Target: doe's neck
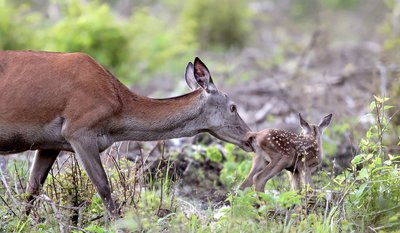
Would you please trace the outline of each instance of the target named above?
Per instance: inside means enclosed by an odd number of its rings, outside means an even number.
[[[154,99],[133,94],[125,103],[121,117],[121,123],[123,132],[115,136],[116,140],[130,140],[143,141],[160,140],[181,137],[193,136],[206,128],[206,120],[200,117],[206,103],[206,96],[202,90],[197,90],[184,95],[171,98],[161,99]]]

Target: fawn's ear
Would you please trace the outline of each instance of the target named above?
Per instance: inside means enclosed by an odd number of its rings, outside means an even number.
[[[311,128],[309,124],[303,119],[300,113],[299,114],[300,126],[301,126],[305,134],[306,133],[307,133],[311,132]]]
[[[246,141],[250,143],[251,144],[254,140],[256,138],[257,134],[256,132],[249,132],[245,135],[244,140],[245,141]]]
[[[330,114],[322,118],[318,126],[318,127],[321,132],[330,124],[332,117],[333,114]]]
[[[208,92],[210,92],[216,90],[217,90],[213,82],[209,71],[205,64],[197,57],[196,57],[194,61],[194,76],[195,80],[199,86]]]
[[[187,84],[191,90],[196,90],[194,89],[200,88],[200,87],[195,79],[194,72],[194,65],[190,62],[189,62],[186,68],[185,75],[185,79]]]

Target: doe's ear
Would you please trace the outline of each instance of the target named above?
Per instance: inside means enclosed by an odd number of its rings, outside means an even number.
[[[307,121],[305,121],[302,117],[300,113],[297,115],[299,115],[300,125],[305,132],[308,133],[311,131],[311,128]]]
[[[330,124],[333,114],[330,114],[322,118],[318,126],[318,127],[321,132]]]
[[[194,90],[200,87],[195,79],[194,72],[194,67],[192,63],[190,62],[189,62],[186,68],[185,75],[185,79],[187,84],[191,90]]]
[[[204,89],[208,92],[213,91],[211,90],[216,90],[216,88],[212,80],[211,75],[208,69],[204,63],[197,57],[196,57],[194,61],[194,77],[198,85]]]

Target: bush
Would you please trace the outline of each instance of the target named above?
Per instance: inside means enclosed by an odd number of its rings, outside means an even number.
[[[128,37],[123,29],[122,25],[117,22],[110,10],[108,5],[95,2],[86,3],[76,0],[72,0],[60,6],[63,15],[62,19],[48,29],[46,33],[42,34],[41,40],[43,44],[40,47],[45,50],[67,52],[85,52],[92,56],[103,65],[121,75],[124,75],[118,67],[127,60],[129,54],[127,53],[128,43]]]
[[[39,14],[28,13],[28,9],[29,9],[27,5],[22,5],[17,7],[9,3],[5,0],[0,0],[0,50],[13,50],[28,49],[32,48],[35,40],[35,29],[40,18]]]
[[[135,81],[146,79],[156,75],[163,76],[163,73],[182,74],[186,63],[192,59],[197,47],[195,40],[192,34],[187,32],[184,28],[179,25],[175,27],[171,27],[168,21],[157,15],[153,15],[151,11],[147,8],[143,8],[135,11],[129,21],[126,29],[129,36],[129,58],[128,62],[124,64],[125,73],[129,73],[128,78]]]
[[[233,46],[238,47],[243,47],[245,44],[251,31],[251,13],[248,6],[248,1],[244,0],[223,0],[219,1],[205,0],[190,0],[185,4],[181,19],[188,30],[190,30],[197,38],[202,48],[206,48],[214,46],[228,48]]]
[[[353,168],[353,172],[338,176],[336,179],[337,184],[343,185],[349,194],[345,203],[346,211],[363,231],[367,229],[382,229],[389,230],[398,228],[400,226],[398,220],[400,217],[399,211],[400,207],[400,186],[398,185],[400,180],[399,159],[400,157],[387,152],[385,143],[387,138],[391,135],[390,128],[390,122],[385,112],[391,107],[386,105],[388,98],[383,98],[375,97],[375,101],[370,104],[371,111],[376,120],[376,124],[371,126],[367,133],[365,138],[361,139],[360,146],[361,153],[352,160]],[[363,167],[358,171],[357,167]]]

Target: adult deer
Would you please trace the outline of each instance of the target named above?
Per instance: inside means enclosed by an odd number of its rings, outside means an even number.
[[[185,76],[186,82],[193,91],[181,96],[164,99],[153,99],[133,93],[104,68],[88,55],[81,53],[59,53],[20,51],[1,51],[0,56],[0,154],[8,154],[31,150],[37,150],[31,170],[27,190],[29,194],[28,201],[32,203],[61,150],[74,152],[97,190],[110,214],[115,215],[115,206],[111,197],[110,188],[99,154],[116,141],[129,140],[141,141],[158,140],[191,136],[201,132],[208,132],[218,138],[237,145],[247,151],[252,151],[251,145],[243,140],[249,129],[237,112],[236,105],[223,93],[218,90],[213,82],[209,71],[202,61],[198,58],[187,66]]]
[[[314,187],[311,177],[311,174],[321,162],[323,157],[321,137],[324,129],[328,126],[332,118],[332,114],[325,116],[318,125],[309,125],[299,113],[299,118],[302,129],[302,133],[298,135],[287,131],[275,129],[268,129],[255,133],[252,132],[247,135],[248,140],[252,143],[256,153],[253,162],[251,170],[248,176],[240,186],[242,190],[255,184],[255,190],[260,192],[264,190],[264,186],[268,180],[280,172],[285,169],[288,171],[293,189],[299,189],[300,185],[300,177],[304,185],[308,184],[312,187]]]

